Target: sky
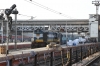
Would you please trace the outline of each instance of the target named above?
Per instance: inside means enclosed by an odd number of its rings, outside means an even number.
[[[95,14],[96,12],[96,7],[93,3],[92,5],[92,1],[95,1],[93,0],[0,0],[1,1],[0,4],[0,9],[4,9],[9,8],[14,4],[16,4],[17,7],[16,7],[19,12],[18,16],[17,14],[17,19],[24,19],[28,20],[26,19],[31,19],[31,16],[35,17],[32,19],[87,19],[89,18],[89,14]],[[15,18],[13,14],[10,15],[14,18],[13,19]],[[19,15],[20,14],[22,15]],[[26,15],[28,16],[25,16]]]

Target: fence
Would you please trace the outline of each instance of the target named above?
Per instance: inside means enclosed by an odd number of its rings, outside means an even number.
[[[71,65],[77,62],[82,61],[82,59],[83,59],[90,56],[91,55],[95,53],[100,51],[100,44],[98,43],[95,44],[95,43],[91,44],[86,44],[77,46],[65,47],[61,49],[63,50],[56,50],[52,49],[52,50],[41,51],[41,50],[38,52],[31,52],[31,54],[25,57],[23,55],[23,58],[16,59],[12,59],[9,60],[10,64],[10,66],[15,66],[13,65],[15,61],[16,60],[18,63],[17,64],[20,66],[20,65],[23,66],[73,66]],[[20,60],[21,61],[23,62],[21,63],[19,63]]]

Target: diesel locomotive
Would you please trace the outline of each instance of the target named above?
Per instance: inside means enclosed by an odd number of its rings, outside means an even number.
[[[52,30],[45,30],[37,29],[35,30],[34,31],[33,36],[33,40],[31,46],[31,48],[35,48],[44,47],[51,42],[54,42],[58,44],[62,44],[62,39],[63,35],[58,31]]]

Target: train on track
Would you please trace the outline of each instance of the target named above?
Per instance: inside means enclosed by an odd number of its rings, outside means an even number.
[[[52,30],[45,30],[38,29],[34,30],[33,36],[33,40],[31,45],[31,49],[32,48],[44,47],[51,42],[55,42],[57,44],[61,44],[61,45],[65,43],[66,45],[66,35],[65,35],[58,31]]]

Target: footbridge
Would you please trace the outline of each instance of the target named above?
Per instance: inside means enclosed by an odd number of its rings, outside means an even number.
[[[23,21],[19,20],[18,19],[17,26],[17,30],[19,31],[23,31],[21,30],[26,31],[33,31],[35,29],[39,28],[45,30],[51,29],[52,30],[60,30],[62,27],[65,31],[69,31],[67,32],[72,31],[76,32],[79,31],[83,31],[84,33],[84,31],[88,32],[89,28],[89,20],[87,19],[73,19],[69,20],[71,19],[67,20],[65,20],[61,19],[63,20],[57,19],[55,20],[21,20]],[[14,22],[13,24],[15,25]]]

